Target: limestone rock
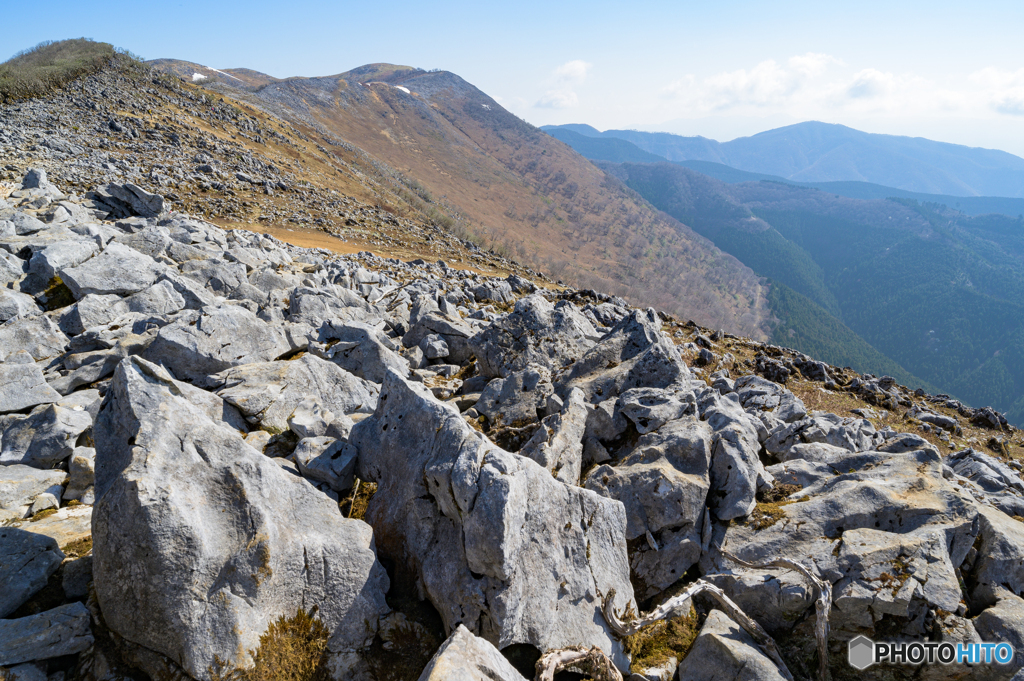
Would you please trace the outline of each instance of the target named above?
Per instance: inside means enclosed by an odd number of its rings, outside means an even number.
[[[24,317],[12,319],[0,326],[0,363],[19,351],[25,350],[36,362],[61,355],[67,346],[69,339],[49,316]]]
[[[475,406],[478,412],[486,416],[492,427],[510,426],[517,427],[538,421],[538,410],[545,404],[547,397],[553,393],[549,371],[544,366],[532,366],[512,374],[505,378],[497,378],[488,383]]]
[[[0,592],[0,618],[5,618],[46,585],[48,579],[57,569],[64,558],[55,541],[51,538],[12,527],[0,527],[0,583],[5,587]]]
[[[395,563],[399,578],[418,585],[438,610],[449,632],[463,624],[500,648],[523,642],[543,650],[568,645],[597,645],[624,663],[620,645],[603,622],[598,594],[614,589],[625,597],[621,603],[632,602],[624,535],[626,523],[621,504],[558,481],[534,461],[502,451],[468,426],[456,409],[435,399],[424,387],[408,382],[392,371],[386,377],[375,414],[354,426],[350,440],[359,450],[358,476],[379,485],[365,516],[379,537],[379,551]]]
[[[568,300],[552,305],[538,293],[518,300],[513,311],[473,337],[469,343],[479,363],[480,373],[493,377],[505,377],[534,363],[556,371],[577,359],[592,346],[598,334],[591,323]]]
[[[288,420],[306,398],[310,397],[323,408],[337,414],[370,413],[376,407],[379,388],[373,384],[356,377],[332,363],[311,355],[304,355],[296,360],[248,364],[229,369],[216,376],[216,382],[221,386],[216,392],[228,403],[238,408],[252,424],[274,433],[282,432],[290,428]]]
[[[314,605],[331,634],[328,646],[332,652],[358,649],[372,640],[379,616],[388,610],[383,598],[389,578],[376,559],[372,532],[366,524],[342,518],[335,503],[246,444],[239,433],[215,421],[176,392],[175,385],[139,359],[128,358],[118,366],[97,423],[96,504],[93,522],[95,584],[105,623],[127,639],[172,658],[196,679],[207,679],[216,655],[229,664],[245,665],[270,621]]]
[[[4,430],[2,444],[0,451],[0,464],[6,465],[19,463],[45,469],[50,468],[71,456],[80,435],[92,426],[93,420],[88,412],[51,404],[39,407],[29,416]]]
[[[540,427],[519,453],[537,462],[558,479],[570,485],[579,485],[582,467],[583,442],[588,412],[581,390],[572,390],[569,395],[560,412],[544,418]]]
[[[595,403],[621,395],[625,391],[636,388],[666,388],[670,386],[684,387],[691,375],[674,344],[660,331],[661,323],[656,311],[650,309],[645,311],[635,310],[603,338],[556,380],[556,390],[561,396],[575,386],[584,391],[588,402]]]
[[[408,376],[410,363],[383,342],[377,329],[367,324],[356,322],[350,322],[343,324],[329,324],[320,328],[321,340],[338,341],[326,351],[324,357],[351,373],[374,383],[381,384],[388,369],[394,369],[404,376]]]
[[[460,624],[437,652],[420,675],[419,681],[527,681],[490,642],[472,634],[465,626]]]
[[[36,364],[0,364],[0,414],[15,411],[20,411],[41,404],[49,404],[59,400],[62,396],[48,385],[43,377],[42,370]]]
[[[761,649],[751,636],[720,610],[711,610],[688,655],[678,666],[678,681],[702,681],[713,678],[725,681],[784,681],[784,677],[775,664]]]
[[[91,616],[87,608],[79,601],[34,615],[12,620],[0,620],[0,666],[5,666],[74,654],[84,651],[92,645]]]
[[[338,493],[352,488],[357,455],[356,449],[343,440],[338,440],[332,437],[320,436],[303,438],[298,444],[293,454],[294,460],[302,474],[310,479],[325,483]]]
[[[108,294],[129,295],[144,290],[153,284],[167,268],[148,256],[120,243],[112,242],[98,255],[77,266],[58,268],[58,274],[77,300],[88,294]]]
[[[271,325],[258,319],[252,312],[238,306],[225,306],[211,309],[207,308],[193,318],[179,321],[162,328],[146,352],[146,357],[167,367],[175,376],[187,380],[200,387],[212,387],[218,383],[211,375],[233,367],[278,359],[305,346],[305,339],[296,337],[283,327]]]
[[[59,495],[67,475],[63,470],[42,470],[28,466],[15,464],[0,466],[0,521],[25,518],[33,501],[40,495],[46,493]]]

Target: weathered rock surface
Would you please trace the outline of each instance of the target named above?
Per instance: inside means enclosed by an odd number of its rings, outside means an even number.
[[[63,470],[43,470],[18,464],[6,466],[0,466],[0,522],[25,517],[37,497],[42,494],[60,495],[61,486],[68,476]]]
[[[455,409],[434,399],[426,390],[391,373],[386,377],[375,414],[354,426],[350,440],[359,450],[358,476],[379,485],[365,516],[379,538],[379,550],[396,564],[402,579],[411,579],[434,604],[450,632],[462,624],[501,648],[520,642],[545,650],[566,645],[597,645],[622,660],[621,649],[599,614],[600,594],[614,588],[627,604],[632,598],[625,548],[625,517],[621,505],[591,492],[562,484],[536,463],[497,448],[468,426]]]
[[[433,657],[419,678],[419,681],[527,681],[524,677],[514,668],[490,642],[472,634],[465,626],[460,624]]]
[[[288,328],[268,324],[259,319],[250,311],[241,307],[229,305],[203,311],[162,328],[146,352],[146,356],[164,365],[175,375],[200,387],[211,387],[217,384],[212,375],[232,367],[277,359],[303,348],[307,342],[302,335],[302,327]]]
[[[5,618],[46,585],[48,579],[59,567],[64,556],[53,539],[11,527],[0,527],[0,582],[4,587],[0,594],[0,618]]]
[[[18,364],[0,363],[0,413],[18,411],[42,404],[49,404],[59,400],[62,396],[47,384],[40,367],[34,364]]]
[[[512,312],[472,338],[469,343],[479,363],[480,371],[484,376],[505,377],[534,363],[555,371],[577,359],[593,344],[598,335],[592,324],[572,305],[566,301],[553,305],[540,295],[533,295],[519,300]]]
[[[0,666],[4,666],[80,653],[90,647],[94,640],[91,631],[91,616],[87,608],[81,603],[71,603],[38,614],[11,620],[0,620]]]
[[[559,480],[570,485],[579,485],[583,458],[583,441],[588,413],[581,390],[571,391],[560,412],[544,418],[539,429],[521,450],[519,454],[534,460],[550,472]]]
[[[177,394],[176,386],[143,360],[129,358],[119,365],[97,423],[96,513],[94,519],[94,574],[99,602],[107,625],[131,641],[170,657],[196,678],[207,679],[215,656],[231,664],[246,664],[266,626],[277,617],[315,606],[331,633],[331,651],[356,649],[368,644],[384,611],[388,577],[376,559],[372,534],[367,525],[342,518],[333,502],[244,443],[239,433],[215,421]]]
[[[680,681],[703,681],[707,679],[720,679],[724,681],[783,681],[784,677],[775,664],[760,648],[750,635],[720,610],[711,610],[688,655],[678,666],[678,677]]]
[[[296,360],[247,364],[230,369],[217,375],[214,381],[221,386],[216,393],[244,414],[249,422],[273,433],[289,430],[289,419],[306,397],[311,397],[320,405],[336,414],[371,413],[376,406],[379,388],[373,384],[358,378],[330,362],[311,355],[304,355]]]
[[[129,295],[144,290],[153,284],[166,268],[148,256],[120,243],[112,242],[100,254],[76,266],[59,268],[57,272],[61,279],[68,287],[77,300],[89,294],[108,294]]]

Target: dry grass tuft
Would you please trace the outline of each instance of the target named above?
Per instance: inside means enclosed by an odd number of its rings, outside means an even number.
[[[325,655],[330,634],[326,627],[312,614],[301,609],[291,618],[282,617],[272,623],[261,637],[259,647],[254,651],[250,651],[254,664],[251,668],[224,670],[223,662],[217,661],[218,669],[210,669],[211,681],[326,681],[329,677],[325,662]]]
[[[646,627],[635,634],[622,639],[624,649],[632,658],[631,669],[647,669],[658,666],[673,657],[679,662],[683,660],[689,652],[699,632],[700,627],[697,615],[692,608],[687,616],[658,621]]]

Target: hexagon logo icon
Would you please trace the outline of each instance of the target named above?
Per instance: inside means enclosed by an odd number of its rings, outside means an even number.
[[[870,666],[874,661],[874,642],[862,635],[859,635],[848,642],[848,659],[851,666],[859,670],[863,670]]]

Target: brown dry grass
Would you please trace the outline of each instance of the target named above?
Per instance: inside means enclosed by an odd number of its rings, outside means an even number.
[[[325,657],[330,632],[314,615],[300,608],[294,617],[282,617],[272,623],[260,638],[259,647],[250,653],[254,663],[252,667],[241,669],[228,669],[218,660],[217,667],[209,670],[212,681],[327,681],[329,677]]]

